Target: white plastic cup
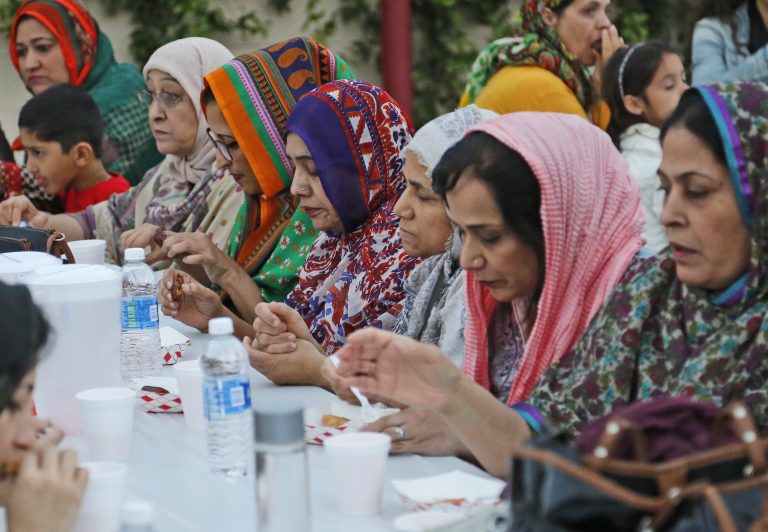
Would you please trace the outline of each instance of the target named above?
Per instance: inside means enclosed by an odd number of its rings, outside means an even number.
[[[339,510],[343,514],[353,516],[367,516],[379,513],[381,509],[386,464],[391,442],[389,435],[383,433],[359,432],[333,436],[324,442],[325,452],[329,459],[331,481]]]
[[[69,242],[68,245],[74,256],[76,264],[93,264],[102,265],[105,261],[106,241],[99,239],[88,239]]]
[[[98,388],[78,392],[76,396],[89,450],[90,459],[96,461],[126,461],[130,453],[132,434],[133,419],[136,406],[136,392],[128,388]]]
[[[82,501],[78,517],[72,532],[115,532],[119,530],[124,485],[127,469],[126,465],[119,463],[102,461],[85,463],[80,466],[88,470],[89,474],[88,484]]]
[[[184,417],[188,428],[195,430],[204,430],[206,427],[206,423],[203,406],[203,372],[198,360],[188,360],[179,362],[174,365],[174,374],[177,380],[179,392],[181,397]]]

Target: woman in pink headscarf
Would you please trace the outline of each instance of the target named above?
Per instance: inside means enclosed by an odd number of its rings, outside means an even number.
[[[466,270],[467,318],[462,372],[501,401],[513,405],[527,398],[546,368],[568,352],[641,250],[643,220],[638,187],[628,173],[628,166],[605,133],[576,116],[548,113],[516,113],[497,118],[470,130],[466,137],[446,152],[433,174],[435,191],[443,196],[450,217],[457,226],[462,239],[461,266]],[[446,438],[447,426],[434,419],[428,435],[423,413],[405,411],[382,419],[371,428],[392,434],[394,451],[433,452],[435,448],[426,442],[440,440],[437,451],[459,453],[463,450],[457,438]],[[440,358],[433,361],[433,373],[441,378],[458,378],[460,373]],[[400,342],[396,336],[380,337],[366,348],[372,350],[383,342]],[[408,403],[396,395],[394,400]]]

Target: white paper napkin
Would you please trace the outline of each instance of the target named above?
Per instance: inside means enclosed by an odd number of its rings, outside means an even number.
[[[160,343],[165,348],[177,345],[190,345],[191,343],[190,339],[173,328],[168,326],[159,327]]]
[[[496,502],[505,486],[504,482],[498,479],[485,478],[459,471],[453,471],[440,475],[408,480],[393,480],[392,483],[396,491],[409,500],[421,504],[433,504],[462,499],[471,504],[481,501]]]

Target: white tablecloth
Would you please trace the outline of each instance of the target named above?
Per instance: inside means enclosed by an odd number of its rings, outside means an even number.
[[[156,504],[156,532],[224,532],[255,531],[254,478],[250,476],[233,482],[212,476],[208,471],[204,434],[188,430],[181,414],[150,414],[137,409],[124,499],[150,499]],[[328,464],[321,446],[307,445],[313,532],[332,531],[375,531],[392,530],[392,519],[408,510],[390,484],[389,480],[424,477],[458,469],[484,476],[481,470],[455,457],[429,458],[411,455],[390,457],[387,466],[387,476],[382,513],[374,517],[352,518],[337,515],[328,476]],[[257,372],[252,371],[252,400],[254,404],[291,401],[300,403],[307,407],[338,400],[334,395],[315,387],[277,387]],[[164,316],[160,325],[170,325],[192,339],[192,345],[184,354],[185,359],[197,358],[206,348],[208,336]],[[66,445],[84,451],[84,439],[72,437],[65,441]],[[163,367],[163,375],[172,376],[172,367]]]

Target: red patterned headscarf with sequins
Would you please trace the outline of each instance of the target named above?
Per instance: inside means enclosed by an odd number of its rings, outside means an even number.
[[[306,95],[298,104],[288,119],[286,131],[298,135],[305,143],[316,166],[324,192],[341,218],[344,229],[340,234],[323,233],[315,243],[300,275],[299,283],[287,300],[305,319],[314,337],[327,352],[333,352],[343,346],[349,333],[364,327],[391,328],[400,309],[400,302],[405,296],[403,285],[409,273],[418,263],[418,259],[407,256],[403,249],[398,227],[398,217],[391,211],[405,188],[403,150],[411,139],[412,129],[399,105],[381,88],[361,81],[339,80],[324,85]]]

